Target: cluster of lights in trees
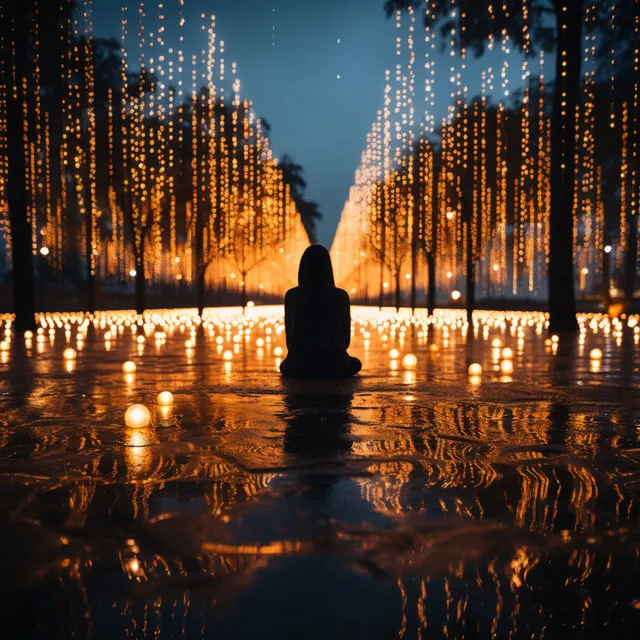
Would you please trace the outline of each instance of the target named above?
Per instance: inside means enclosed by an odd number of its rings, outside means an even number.
[[[60,37],[67,39],[61,66],[64,87],[60,132],[53,132],[48,111],[42,107],[39,72],[40,40],[34,33],[34,76],[24,80],[24,138],[30,199],[28,215],[32,231],[32,250],[55,271],[63,271],[73,252],[86,262],[88,277],[124,281],[143,276],[146,282],[187,286],[198,282],[258,293],[278,293],[291,284],[290,273],[309,240],[260,120],[256,117],[251,102],[242,97],[236,65],[226,63],[224,42],[217,39],[214,17],[201,16],[206,47],[188,62],[183,48],[185,23],[181,6],[177,25],[170,25],[162,1],[149,10],[142,1],[133,12],[123,7],[122,22],[121,83],[109,89],[103,131],[98,125],[100,106],[96,97],[96,53],[91,0],[85,0],[61,27]],[[8,165],[5,154],[6,124],[0,107],[0,228],[11,260],[10,233],[5,188]],[[167,45],[167,32],[174,27],[177,47]]]
[[[456,300],[471,264],[476,282],[486,295],[544,296],[549,253],[550,211],[551,132],[543,50],[534,58],[531,43],[528,2],[522,1],[522,29],[521,96],[515,108],[510,106],[509,67],[514,55],[506,30],[499,43],[490,37],[487,50],[501,49],[500,88],[491,65],[481,73],[481,95],[471,100],[464,80],[469,77],[466,49],[458,47],[461,30],[466,28],[464,14],[452,30],[439,36],[432,27],[425,28],[425,62],[424,114],[416,132],[414,121],[415,85],[413,80],[415,16],[410,8],[406,18],[396,15],[398,57],[405,42],[407,53],[394,75],[387,70],[383,106],[371,128],[350,195],[344,208],[332,250],[337,280],[360,299],[393,300],[387,294],[396,290],[396,304],[411,289],[427,287],[426,258],[433,253],[437,258],[436,282]],[[637,175],[638,139],[639,51],[635,49],[633,64],[633,104],[611,102],[610,136],[619,136],[621,152],[620,181],[609,188],[620,191],[619,210],[606,212],[602,171],[596,159],[596,37],[589,25],[596,19],[594,6],[588,5],[585,14],[582,92],[576,127],[574,220],[575,266],[579,291],[600,291],[605,277],[614,280],[622,271],[627,250],[629,224],[637,225],[640,194]],[[440,44],[449,56],[450,105],[438,132],[439,146],[433,143],[435,130],[434,99],[435,67],[433,53]],[[491,4],[490,19],[495,20],[499,12],[515,11],[513,5]],[[615,48],[611,54],[610,84],[615,91]],[[602,270],[605,257],[612,252],[612,272]],[[610,25],[615,32],[616,2],[611,2]],[[636,18],[635,32],[640,42],[640,26]],[[451,19],[457,16],[453,1]]]

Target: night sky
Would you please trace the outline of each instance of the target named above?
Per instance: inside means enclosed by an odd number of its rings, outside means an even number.
[[[201,30],[201,14],[216,16],[218,38],[225,41],[227,63],[237,62],[243,97],[253,100],[256,113],[271,124],[271,143],[277,157],[287,154],[303,166],[308,184],[307,196],[319,203],[324,218],[319,225],[319,242],[330,245],[371,125],[382,105],[385,70],[396,65],[395,45],[396,31],[394,21],[386,19],[381,0],[186,0],[182,12],[186,20],[184,28],[186,59],[206,46],[206,33]],[[94,21],[96,36],[120,36],[121,3],[116,0],[94,0]],[[450,59],[443,53],[437,53],[438,77],[435,112],[438,118],[445,114],[450,101],[447,81]],[[471,95],[479,90],[479,69],[489,66],[486,60],[481,64],[471,60],[467,74]],[[178,22],[179,0],[166,0],[163,9],[167,22]],[[423,31],[418,18],[415,39],[421,44]],[[423,100],[422,86],[420,81],[416,82],[417,103]],[[167,28],[166,46],[178,46]],[[156,12],[157,2],[146,2],[149,13]],[[418,54],[417,67],[423,66],[423,58]],[[135,0],[130,0],[129,8],[136,8]]]

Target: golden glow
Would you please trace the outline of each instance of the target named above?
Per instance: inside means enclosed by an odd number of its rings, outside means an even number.
[[[122,371],[125,373],[133,373],[135,372],[137,367],[136,366],[135,362],[131,361],[125,361],[122,366]]]
[[[411,353],[404,355],[402,360],[402,364],[405,369],[415,369],[418,361],[416,356]]]
[[[158,404],[164,406],[172,405],[174,401],[174,397],[172,393],[168,391],[163,391],[158,394],[157,399]]]
[[[135,404],[128,407],[125,413],[125,422],[128,428],[142,428],[147,426],[150,421],[150,412],[143,404]]]

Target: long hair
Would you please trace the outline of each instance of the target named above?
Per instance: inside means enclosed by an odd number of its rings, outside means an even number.
[[[301,286],[305,285],[316,286],[324,284],[335,286],[334,278],[331,260],[329,252],[324,246],[318,245],[311,245],[305,251],[300,262],[298,276],[298,284]]]

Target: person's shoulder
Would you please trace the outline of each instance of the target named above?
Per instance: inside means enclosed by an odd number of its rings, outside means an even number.
[[[300,287],[294,287],[290,289],[285,293],[285,302],[287,299],[291,299],[297,296],[299,292]]]
[[[339,288],[335,287],[336,295],[340,297],[340,298],[349,302],[350,298],[349,299],[349,295],[346,290]]]

